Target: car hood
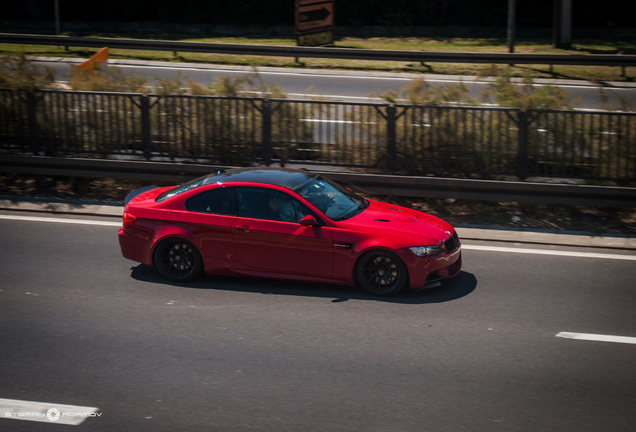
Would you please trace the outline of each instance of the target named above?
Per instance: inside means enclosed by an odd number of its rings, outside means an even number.
[[[454,228],[448,223],[441,219],[423,212],[400,206],[369,200],[369,207],[357,215],[344,221],[337,222],[338,227],[377,233],[402,238],[416,245],[436,244],[445,240],[454,232]]]

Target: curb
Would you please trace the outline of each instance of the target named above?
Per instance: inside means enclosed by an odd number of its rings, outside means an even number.
[[[458,234],[461,239],[518,243],[553,245],[579,247],[606,248],[636,250],[636,236],[622,235],[596,235],[592,233],[565,233],[495,228],[480,228],[456,226]],[[81,200],[72,200],[0,196],[0,210],[28,212],[41,212],[61,214],[87,215],[120,218],[123,212],[123,203],[114,202],[110,203]]]

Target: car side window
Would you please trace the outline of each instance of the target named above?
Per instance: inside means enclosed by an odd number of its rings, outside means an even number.
[[[244,217],[269,220],[292,222],[298,223],[305,216],[311,213],[309,209],[293,197],[283,192],[277,190],[262,188],[246,188],[237,188],[237,198],[239,210],[239,216]]]
[[[198,194],[188,200],[186,204],[186,207],[189,211],[222,215],[237,216],[237,210],[235,194],[235,189],[222,187],[206,191]]]

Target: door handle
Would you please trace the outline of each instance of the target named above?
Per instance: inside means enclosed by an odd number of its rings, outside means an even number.
[[[236,226],[235,229],[241,231],[246,232],[250,232],[252,228],[246,225],[242,225],[240,226]]]

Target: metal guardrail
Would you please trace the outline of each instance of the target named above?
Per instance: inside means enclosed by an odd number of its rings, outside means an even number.
[[[108,38],[90,38],[47,35],[19,34],[0,33],[0,43],[19,44],[50,45],[99,48],[148,50],[180,52],[189,52],[305,58],[320,58],[389,61],[410,61],[424,63],[475,63],[498,64],[536,64],[559,65],[603,66],[636,67],[636,55],[606,54],[573,54],[569,55],[547,54],[445,52],[390,50],[379,50],[324,47],[270,46],[151,40]]]
[[[359,192],[371,194],[425,198],[446,198],[503,201],[618,207],[636,207],[636,188],[578,185],[551,184],[524,182],[458,179],[412,176],[379,175],[344,172],[323,171],[319,166],[313,166],[312,170],[350,187]],[[19,156],[2,154],[0,158],[0,171],[5,172],[49,176],[134,179],[152,181],[180,182],[212,172],[217,166],[201,164],[151,162],[135,161],[118,161],[102,159],[64,158],[33,156]]]

